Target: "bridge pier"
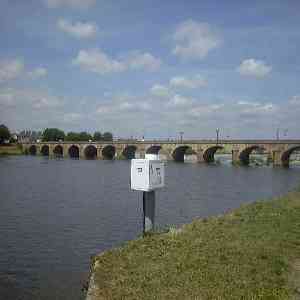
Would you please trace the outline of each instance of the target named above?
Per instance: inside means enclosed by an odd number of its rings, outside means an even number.
[[[100,146],[101,147],[97,147],[97,159],[102,160],[103,160],[102,147]]]
[[[54,157],[54,151],[53,153],[55,146],[54,144],[50,144],[49,147],[49,157]]]
[[[84,159],[85,158],[84,149],[83,145],[80,145],[79,148],[79,157],[80,159]]]
[[[267,154],[267,163],[268,165],[272,163],[273,163],[273,158],[272,153],[270,150]]]
[[[197,162],[199,163],[203,163],[205,162],[204,158],[203,154],[204,156],[204,151],[202,149],[198,149],[196,153],[197,157]]]
[[[282,155],[282,151],[278,150],[273,150],[272,154],[273,166],[283,166],[282,160],[281,159]]]
[[[118,159],[122,158],[123,159],[124,158],[123,153],[123,148],[121,148],[119,147],[115,149],[115,152],[114,159]]]
[[[240,150],[238,149],[233,149],[232,152],[232,164],[236,165],[240,164]]]
[[[64,144],[63,147],[63,156],[64,158],[68,158],[69,156],[68,149],[69,151],[69,146]]]

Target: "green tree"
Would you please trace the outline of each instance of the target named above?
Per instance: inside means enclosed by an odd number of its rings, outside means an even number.
[[[74,132],[70,132],[66,135],[65,140],[68,141],[80,141],[80,137],[79,133]]]
[[[96,131],[93,136],[93,140],[96,141],[101,141],[102,139],[102,134],[98,131]]]
[[[106,141],[112,141],[113,140],[113,136],[112,133],[108,132],[104,132],[103,136],[103,140]]]
[[[65,138],[66,141],[87,141],[92,140],[92,136],[89,133],[85,132],[79,132],[81,133],[74,132],[71,132],[67,133],[67,134]]]
[[[10,139],[10,132],[8,128],[3,124],[1,124],[0,127],[0,144],[4,143],[5,141]]]
[[[55,141],[64,140],[65,136],[65,134],[62,130],[55,128],[48,128],[44,130],[43,135],[43,141]]]
[[[89,133],[85,132],[80,132],[79,135],[80,141],[87,141],[92,140],[92,137]]]

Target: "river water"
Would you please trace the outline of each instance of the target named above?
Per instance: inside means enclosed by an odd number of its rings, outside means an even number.
[[[55,299],[72,300],[82,299],[81,282],[89,267],[89,256],[119,245],[125,241],[133,239],[142,233],[142,193],[130,191],[129,184],[130,161],[102,161],[62,159],[50,159],[42,157],[20,156],[0,158],[0,299],[11,300],[51,300]],[[173,163],[166,163],[166,188],[157,192],[156,213],[156,224],[162,228],[189,222],[194,218],[220,214],[245,203],[282,194],[298,186],[300,182],[300,167],[294,167],[289,169],[266,167],[233,167],[229,164],[213,165]]]

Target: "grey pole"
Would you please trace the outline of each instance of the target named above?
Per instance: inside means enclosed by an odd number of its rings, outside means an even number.
[[[277,127],[276,134],[276,139],[279,140],[280,129],[278,128]]]
[[[180,142],[181,144],[183,140],[183,136],[184,132],[182,131],[178,133],[180,133]]]
[[[144,191],[143,194],[143,232],[145,233],[153,230],[154,229],[155,209],[155,191],[150,191],[148,192]]]

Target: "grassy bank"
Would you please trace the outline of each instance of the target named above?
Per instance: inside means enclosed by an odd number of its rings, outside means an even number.
[[[123,247],[109,251],[95,257],[91,284],[90,295],[88,299],[261,299],[300,299],[300,190],[270,201],[257,202],[243,207],[223,216],[213,217],[207,219],[197,220],[184,226],[178,230],[172,229],[167,233],[155,234],[126,243]]]
[[[11,145],[7,146],[9,145],[2,146],[1,144],[0,149],[0,155],[19,155],[23,154],[23,152],[21,146],[17,145]]]

